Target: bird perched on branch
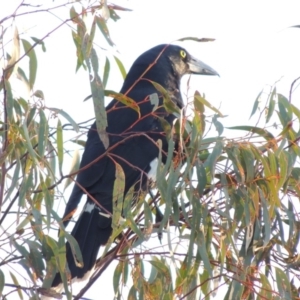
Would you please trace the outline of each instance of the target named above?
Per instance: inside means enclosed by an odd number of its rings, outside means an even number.
[[[125,178],[124,197],[132,186],[137,193],[141,190],[147,190],[149,180],[155,181],[156,170],[160,151],[157,141],[160,140],[162,159],[163,164],[166,160],[168,149],[168,139],[161,123],[166,121],[172,126],[176,116],[166,110],[163,104],[166,91],[173,105],[180,110],[184,106],[180,90],[180,81],[183,75],[188,74],[219,75],[215,70],[193,57],[182,47],[167,44],[157,46],[147,51],[137,58],[130,69],[127,75],[120,93],[133,100],[126,105],[122,100],[114,98],[106,108],[108,125],[106,129],[109,140],[109,145],[106,149],[99,137],[95,122],[90,128],[76,181],[64,213],[63,219],[65,227],[74,213],[83,195],[87,194],[86,203],[71,233],[79,245],[83,259],[83,267],[76,266],[69,243],[67,243],[67,261],[72,279],[82,279],[94,267],[100,246],[106,244],[112,232],[112,220],[111,216],[113,205],[113,193],[116,174],[116,165],[121,166]],[[52,285],[56,286],[62,281],[58,272]],[[152,101],[153,97],[158,100],[156,104]]]

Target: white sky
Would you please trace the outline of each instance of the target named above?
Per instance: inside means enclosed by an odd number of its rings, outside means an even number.
[[[181,44],[192,54],[218,71],[221,77],[192,76],[190,89],[198,89],[201,93],[205,92],[207,99],[229,117],[219,121],[228,126],[254,124],[255,118],[250,123],[249,118],[255,98],[266,85],[271,85],[280,79],[278,91],[288,96],[290,83],[300,75],[300,29],[287,28],[293,25],[300,25],[300,0],[287,0],[283,1],[271,0],[258,1],[220,0],[181,0],[133,0],[112,2],[134,10],[130,12],[118,12],[122,19],[115,23],[110,20],[108,24],[112,39],[116,45],[116,49],[112,51],[102,38],[95,43],[115,54],[118,50],[118,56],[128,70],[134,59],[144,51],[158,44],[171,42],[179,38],[190,36],[216,38],[215,42],[207,43],[185,42]],[[90,93],[87,73],[81,70],[75,75],[76,57],[69,27],[65,26],[45,39],[47,53],[38,52],[39,71],[35,88],[44,91],[47,106],[62,108],[80,122],[93,116],[92,101],[81,101]],[[33,36],[41,38],[61,22],[55,16],[45,13],[16,19],[20,33],[22,28],[28,30],[27,36]],[[85,296],[94,299],[98,299],[100,290],[103,294],[103,286],[109,285],[102,281],[113,276],[107,273]],[[20,1],[10,1],[0,0],[0,19],[12,12]],[[108,88],[119,91],[123,80],[115,67],[110,78]],[[298,88],[293,95],[293,103],[300,106],[300,93]],[[68,18],[68,8],[56,12],[63,18]],[[58,5],[65,1],[28,1],[27,3],[49,2]],[[105,299],[112,299],[112,294],[107,290]]]

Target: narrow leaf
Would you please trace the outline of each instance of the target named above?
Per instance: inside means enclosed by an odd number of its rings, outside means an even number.
[[[218,116],[216,115],[214,115],[212,119],[212,121],[217,131],[219,136],[221,136],[223,132],[224,128],[221,122],[218,121]]]
[[[9,272],[13,282],[16,287],[17,287],[17,291],[20,299],[24,299],[23,298],[22,290],[19,288],[18,288],[20,285],[18,281],[16,276],[11,272]]]
[[[91,58],[86,58],[86,62],[90,70],[90,61],[92,66],[93,72],[93,78],[90,82],[93,100],[96,122],[97,131],[102,142],[106,150],[109,146],[109,140],[108,136],[106,132],[107,122],[107,118],[104,101],[104,91],[102,82],[100,77],[98,74],[98,58],[95,50],[92,48],[91,54]]]
[[[80,158],[79,151],[77,150],[75,150],[73,156],[72,155],[72,160],[70,168],[69,174],[71,174],[75,172],[79,169],[80,162]],[[73,180],[69,177],[68,177],[65,182],[63,190],[65,191],[68,186],[72,183],[73,183]]]
[[[117,294],[119,288],[119,284],[123,269],[124,265],[124,262],[122,261],[120,261],[117,266],[114,272],[113,279],[113,283],[114,293]]]
[[[275,107],[276,102],[275,101],[274,99],[277,93],[276,91],[276,87],[275,87],[272,92],[271,94],[268,110],[267,109],[266,123],[268,123],[269,122],[271,117],[272,117]]]
[[[213,38],[205,38],[189,37],[183,37],[185,38],[181,38],[176,41],[184,41],[189,40],[199,42],[211,42],[216,40]]]
[[[212,270],[208,254],[206,249],[206,245],[205,238],[203,232],[200,227],[200,229],[197,234],[198,238],[197,240],[198,244],[198,250],[200,254],[204,265],[204,269],[208,272],[210,278],[211,276],[212,278]]]
[[[30,155],[32,160],[37,164],[35,165],[39,165],[38,162],[37,158],[37,154],[33,148],[29,134],[28,129],[26,125],[26,120],[25,120],[22,125],[22,129],[20,128],[21,129],[20,132],[25,139],[26,141],[26,143],[24,143]]]
[[[112,92],[107,96],[112,97],[126,106],[127,106],[134,110],[138,113],[138,117],[140,118],[140,108],[136,102],[134,100],[127,96],[120,93],[116,93]]]
[[[13,45],[12,52],[7,65],[4,71],[5,76],[5,80],[8,80],[13,72],[17,67],[16,62],[19,60],[20,56],[20,44],[19,35],[17,27],[14,28]]]
[[[200,94],[195,94],[194,96],[196,100],[200,102],[204,105],[212,110],[216,113],[221,117],[224,117],[222,113],[216,108],[207,101],[204,97],[200,96]]]
[[[202,196],[204,190],[206,186],[207,181],[205,168],[201,162],[198,161],[196,162],[197,178],[198,183],[197,187],[199,195],[200,196]]]
[[[257,127],[249,126],[235,126],[233,127],[227,127],[228,129],[237,130],[244,130],[250,132],[255,133],[259,135],[267,140],[274,140],[274,136],[269,132],[265,129]]]
[[[5,278],[4,274],[0,268],[0,297],[2,294],[5,282]]]
[[[287,300],[291,300],[293,299],[291,291],[291,287],[287,276],[285,272],[279,268],[278,267],[274,267],[275,269],[276,277],[276,281],[279,293],[282,298],[283,299]]]
[[[47,120],[44,112],[43,109],[40,109],[39,114],[40,120],[39,124],[38,141],[38,152],[41,158],[45,157],[44,156],[45,150],[46,144],[47,146],[48,128],[48,122]],[[28,123],[28,120],[27,121]]]
[[[83,267],[83,260],[81,251],[79,246],[75,238],[70,234],[66,232],[63,232],[64,237],[66,238],[69,243],[74,259],[75,263],[77,267]]]
[[[210,171],[211,176],[213,177],[214,175],[216,164],[217,161],[222,153],[223,148],[223,144],[222,140],[218,140],[220,141],[217,141],[215,147],[214,147],[212,152],[208,157],[204,164],[204,167],[208,167]]]
[[[29,58],[29,81],[30,89],[32,89],[35,82],[37,71],[37,59],[34,48],[32,46],[27,40],[23,39],[22,40],[23,46],[26,54]]]
[[[44,41],[35,37],[31,37],[32,40],[37,44],[41,45],[43,53],[44,52],[46,52],[46,49]]]
[[[114,57],[114,58],[117,64],[123,78],[124,79],[126,78],[127,74],[127,73],[123,64],[119,58],[115,56]]]
[[[79,127],[75,121],[71,118],[69,114],[64,111],[60,109],[54,108],[50,108],[48,109],[54,112],[54,113],[59,114],[64,117],[67,121],[69,121],[71,125],[72,125],[74,130],[77,132],[79,131]]]
[[[180,117],[180,109],[178,105],[180,104],[181,106],[181,103],[175,103],[171,98],[168,91],[162,86],[159,84],[153,81],[150,81],[157,90],[163,97],[163,103],[165,108],[167,112],[172,113],[178,114]]]
[[[263,91],[261,91],[258,95],[254,103],[252,111],[249,119],[254,115],[258,107],[260,102],[260,98]]]
[[[115,163],[115,178],[113,192],[113,209],[112,228],[116,230],[119,226],[122,216],[122,210],[124,193],[125,183],[125,175],[121,165],[116,162]]]
[[[102,83],[103,81],[103,85],[104,89],[106,87],[110,72],[110,63],[108,58],[106,56],[106,60],[104,68],[104,72],[102,78],[103,78]]]
[[[12,122],[14,117],[13,114],[14,101],[11,87],[10,82],[6,80],[4,80],[4,83],[7,95],[6,110],[9,123],[10,122]]]
[[[61,123],[60,119],[58,119],[57,128],[57,151],[59,166],[60,171],[62,174],[62,168],[64,155],[63,150],[63,132]]]
[[[109,32],[109,31],[104,18],[100,16],[97,16],[95,17],[98,27],[102,33],[106,40],[110,46],[114,46],[113,40],[112,42]]]

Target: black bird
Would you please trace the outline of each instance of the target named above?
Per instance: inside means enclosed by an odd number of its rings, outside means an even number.
[[[81,214],[72,231],[72,235],[77,241],[80,247],[84,264],[82,268],[76,266],[69,244],[67,244],[67,261],[72,278],[82,279],[94,266],[100,246],[106,244],[112,232],[111,219],[107,213],[112,211],[112,200],[116,169],[115,162],[121,165],[125,176],[125,184],[124,197],[130,188],[134,187],[136,192],[147,189],[149,177],[154,180],[159,153],[157,142],[160,138],[162,142],[162,162],[166,162],[166,155],[168,148],[168,142],[160,120],[163,117],[171,126],[176,116],[164,110],[162,93],[150,82],[156,82],[166,90],[174,104],[181,110],[184,106],[180,91],[180,81],[183,75],[188,74],[219,75],[213,69],[190,55],[186,50],[178,46],[165,44],[157,46],[147,51],[137,58],[128,73],[120,93],[124,94],[134,100],[139,105],[140,115],[133,109],[115,99],[106,107],[108,124],[106,129],[109,139],[108,153],[99,137],[95,122],[89,130],[85,148],[79,168],[92,164],[78,173],[75,185],[67,204],[63,218],[65,227],[74,213],[83,194],[88,193],[86,203]],[[153,112],[154,105],[150,101],[150,95],[157,93],[159,100],[158,108]],[[57,286],[61,281],[60,275],[57,274],[52,285]],[[97,205],[90,197],[91,196],[101,205]],[[97,162],[90,164],[95,160],[102,155]]]

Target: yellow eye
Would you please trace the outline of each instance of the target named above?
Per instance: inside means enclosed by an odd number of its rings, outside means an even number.
[[[183,58],[187,57],[186,56],[186,52],[184,50],[180,50],[180,56]]]

